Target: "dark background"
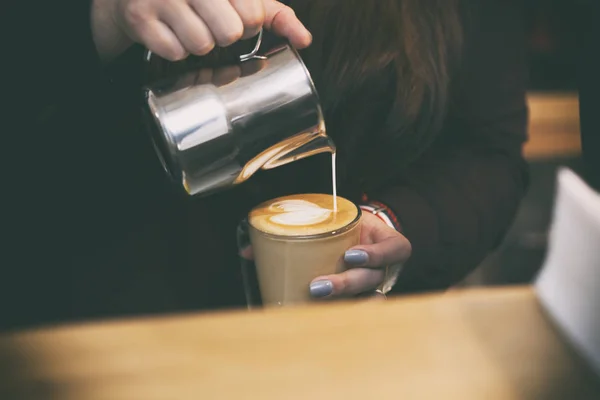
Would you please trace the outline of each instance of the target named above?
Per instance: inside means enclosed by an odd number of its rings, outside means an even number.
[[[565,152],[548,158],[529,160],[531,181],[529,191],[522,204],[513,226],[501,247],[490,257],[465,281],[464,286],[500,285],[528,283],[532,281],[543,264],[546,251],[548,228],[551,222],[557,169],[561,166],[571,167],[575,172],[582,173],[583,164],[580,153]],[[528,26],[528,45],[530,57],[530,93],[558,97],[566,95],[576,99],[578,87],[577,77],[578,59],[582,31],[589,23],[591,1],[559,0],[525,0]],[[573,128],[572,135],[579,135],[579,127]]]

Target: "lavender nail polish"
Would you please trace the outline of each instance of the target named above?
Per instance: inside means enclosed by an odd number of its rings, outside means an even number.
[[[310,293],[312,297],[319,298],[325,297],[329,295],[333,292],[333,285],[331,281],[327,280],[320,280],[310,284]]]
[[[369,258],[368,253],[362,250],[347,250],[344,255],[344,261],[349,264],[357,266],[364,265],[368,263]]]

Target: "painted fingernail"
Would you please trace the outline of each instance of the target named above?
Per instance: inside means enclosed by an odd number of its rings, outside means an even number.
[[[369,258],[368,253],[362,250],[349,250],[345,252],[344,257],[344,261],[349,264],[356,265],[363,265],[367,263]]]
[[[327,280],[320,280],[310,284],[310,293],[312,297],[320,298],[325,297],[331,294],[333,290],[333,285],[331,281]]]

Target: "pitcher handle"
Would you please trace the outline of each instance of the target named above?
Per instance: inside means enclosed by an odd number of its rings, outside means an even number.
[[[263,60],[267,58],[263,56],[258,56],[257,54],[261,46],[263,37],[263,28],[261,28],[258,34],[255,46],[251,52],[240,56],[240,62],[249,61],[247,60],[256,59],[261,59]]]
[[[239,57],[240,62],[242,62],[254,59],[260,59],[264,60],[267,57],[257,55],[262,43],[263,35],[263,28],[261,28],[258,34],[257,38],[256,43],[253,49],[250,53],[244,54]],[[146,62],[150,62],[153,53],[149,50],[147,48],[144,54],[144,59]]]

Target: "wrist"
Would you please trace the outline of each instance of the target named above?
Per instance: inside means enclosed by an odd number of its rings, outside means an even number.
[[[385,224],[399,232],[401,232],[401,228],[397,217],[393,211],[388,207],[384,204],[376,201],[371,201],[360,205],[361,211],[370,213],[374,215],[384,222]]]

